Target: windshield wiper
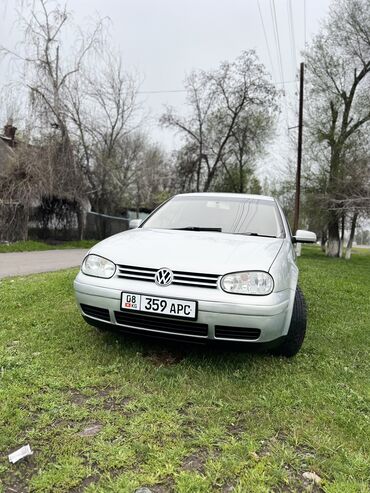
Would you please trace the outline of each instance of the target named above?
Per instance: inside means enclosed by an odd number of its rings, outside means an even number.
[[[188,226],[187,227],[175,228],[171,228],[169,229],[175,230],[194,231],[199,231],[218,232],[222,232],[222,228],[218,227],[217,228],[207,227]]]
[[[277,236],[271,235],[266,235],[257,233],[249,232],[243,233],[237,232],[239,233],[234,233],[234,234],[250,236],[266,237],[269,238],[277,238]]]

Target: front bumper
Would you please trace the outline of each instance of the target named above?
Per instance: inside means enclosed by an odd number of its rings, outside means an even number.
[[[126,327],[137,330],[141,330],[147,334],[165,336],[169,334],[183,338],[203,340],[242,341],[257,343],[267,343],[280,338],[286,334],[289,328],[295,292],[290,289],[264,296],[244,296],[225,293],[221,289],[191,288],[184,286],[171,286],[164,288],[151,283],[113,278],[108,280],[89,277],[80,272],[77,276],[74,285],[78,305],[85,320],[94,325],[101,319],[99,313],[87,313],[80,305],[108,310],[104,321],[117,329]],[[196,321],[188,321],[184,324],[174,319],[145,314],[145,318],[139,316],[143,313],[130,312],[131,320],[122,320],[120,302],[122,291],[172,298],[198,300],[198,316]],[[202,327],[201,333],[197,334],[192,328]],[[146,319],[140,327],[140,319]],[[152,326],[150,324],[150,319],[154,320]],[[161,319],[165,327],[161,327]],[[185,328],[189,326],[189,334]]]

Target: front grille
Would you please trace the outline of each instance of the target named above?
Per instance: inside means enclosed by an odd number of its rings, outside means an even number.
[[[216,274],[195,273],[180,271],[173,271],[173,285],[178,285],[207,288],[217,288],[218,280],[220,276]],[[159,269],[142,267],[122,265],[118,265],[118,272],[117,276],[120,278],[129,279],[140,281],[154,282],[155,275],[158,270]]]
[[[194,322],[189,322],[184,320],[164,319],[157,316],[150,316],[141,314],[121,312],[115,311],[115,316],[117,323],[121,325],[152,331],[158,331],[168,333],[174,333],[202,337],[206,337],[208,333],[208,325]]]
[[[226,326],[219,326],[215,325],[215,338],[224,339],[235,339],[255,340],[259,338],[261,333],[261,329],[251,328],[238,327]]]
[[[110,317],[109,310],[107,309],[91,306],[92,305],[80,304],[81,308],[84,313],[89,316],[107,321],[110,321]]]

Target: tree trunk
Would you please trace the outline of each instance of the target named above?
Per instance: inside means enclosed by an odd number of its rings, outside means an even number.
[[[338,217],[335,210],[329,211],[328,234],[327,252],[327,256],[332,257],[339,257],[339,242],[340,244],[339,231]]]
[[[77,213],[78,233],[78,240],[83,240],[84,238],[85,229],[86,225],[86,213],[83,208],[81,204],[79,204],[77,209]]]
[[[326,250],[326,245],[327,237],[327,233],[324,229],[321,234],[321,249],[324,253]]]
[[[356,228],[356,224],[358,216],[358,212],[355,212],[352,219],[351,225],[351,229],[349,239],[347,245],[345,257],[348,261],[351,257],[351,251],[354,237]]]
[[[244,193],[244,188],[243,171],[242,159],[244,158],[239,156],[239,193]]]
[[[199,192],[200,190],[200,180],[201,172],[202,160],[201,153],[198,160],[198,164],[196,174],[196,192]]]
[[[344,247],[344,243],[345,225],[345,214],[343,213],[341,217],[341,233],[340,240],[339,257],[341,258],[343,257]]]
[[[203,192],[208,192],[210,188],[216,172],[216,167],[214,166],[208,173],[205,184],[203,188]]]
[[[326,253],[328,257],[338,257],[339,255],[340,244],[339,229],[339,212],[336,205],[332,203],[331,208],[328,212],[328,239]],[[341,146],[337,143],[331,146],[330,167],[328,189],[329,197],[335,198],[335,193],[337,181],[337,178],[339,171],[341,159]]]
[[[24,227],[23,240],[26,241],[28,240],[28,235],[29,217],[29,212],[30,214],[29,207],[27,206],[25,206],[24,215]]]

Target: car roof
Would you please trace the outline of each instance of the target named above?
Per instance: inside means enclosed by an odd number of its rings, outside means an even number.
[[[229,193],[207,192],[196,192],[194,193],[190,193],[178,194],[175,196],[201,196],[208,197],[212,198],[212,197],[221,199],[222,198],[239,198],[259,200],[275,201],[274,197],[269,196],[253,194],[233,193]]]

